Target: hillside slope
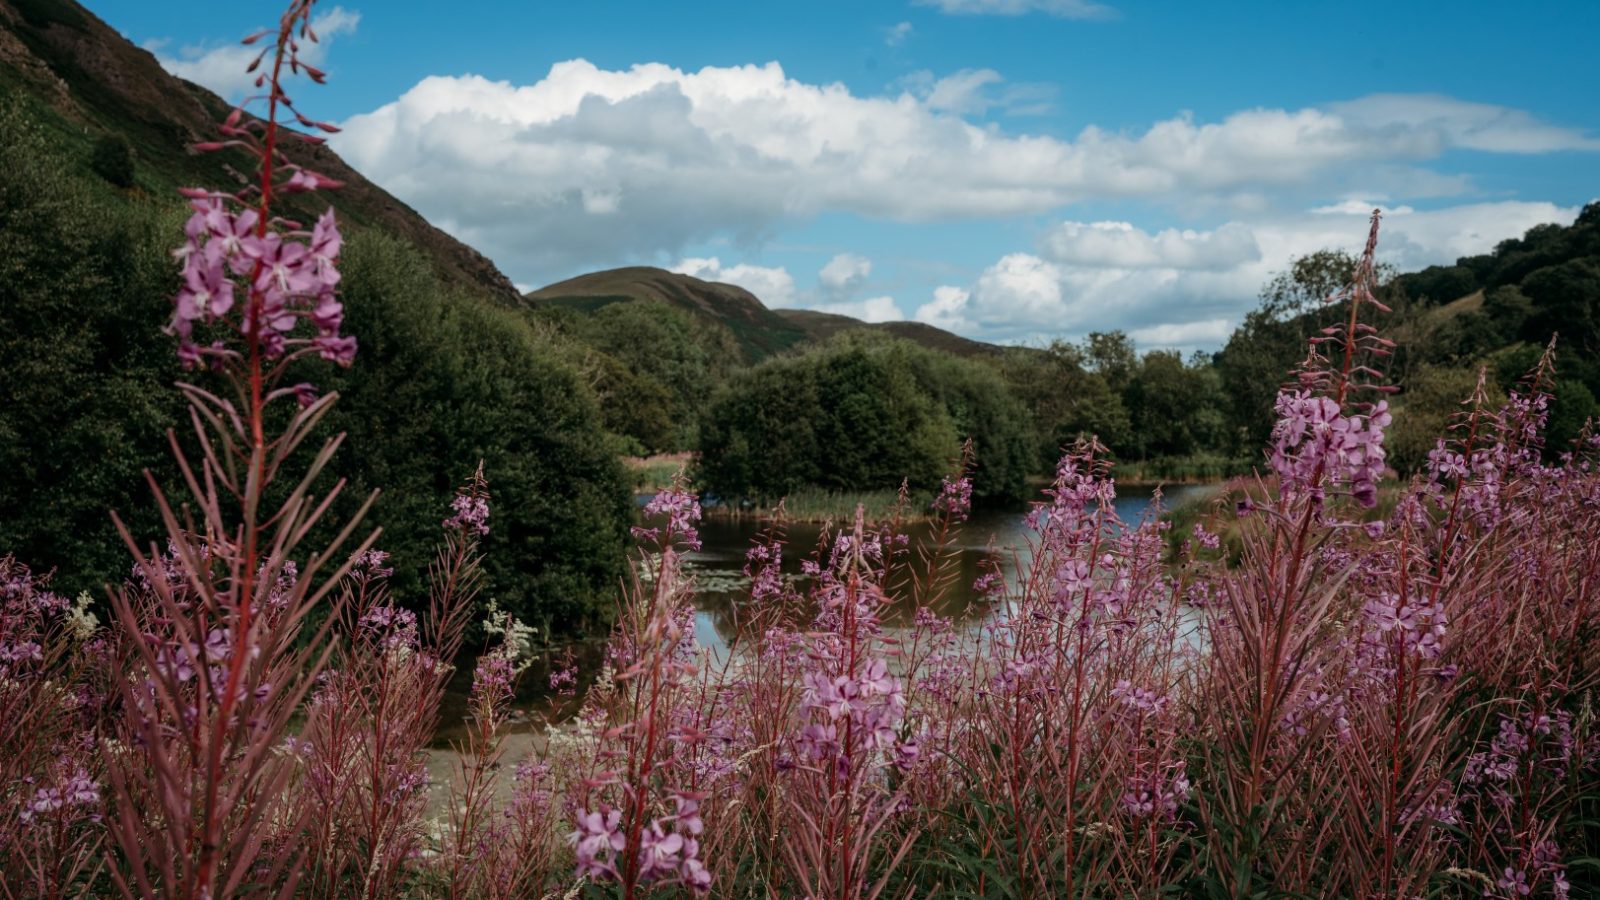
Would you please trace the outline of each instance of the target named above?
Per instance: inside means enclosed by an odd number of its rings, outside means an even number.
[[[999,354],[1002,347],[974,341],[919,322],[869,323],[847,316],[813,310],[768,308],[750,291],[734,285],[710,281],[653,267],[627,267],[582,275],[525,294],[528,303],[592,312],[609,304],[643,300],[668,304],[702,320],[726,326],[733,334],[747,362],[752,364],[805,342],[819,343],[842,331],[863,330],[893,335],[932,349],[969,357]]]
[[[0,0],[0,96],[31,104],[50,116],[61,139],[79,144],[85,161],[94,142],[107,134],[121,136],[132,147],[137,187],[157,197],[180,185],[223,185],[240,180],[249,163],[242,156],[228,153],[196,155],[187,148],[197,141],[216,139],[215,123],[228,112],[228,104],[208,90],[167,73],[151,53],[138,47],[73,0]],[[335,196],[343,224],[377,228],[416,246],[446,279],[510,302],[517,294],[509,280],[487,258],[433,226],[413,210],[351,168],[329,148],[291,140],[284,149],[294,161],[346,184]],[[297,212],[317,212],[324,204],[313,197]]]
[[[640,266],[614,269],[582,275],[525,294],[525,299],[536,306],[541,304],[590,312],[612,303],[642,300],[665,303],[704,320],[722,324],[731,331],[748,363],[753,363],[805,341],[809,334],[767,307],[751,292],[735,285],[713,282],[657,268]]]

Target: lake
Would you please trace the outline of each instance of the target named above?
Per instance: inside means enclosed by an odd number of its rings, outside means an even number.
[[[686,555],[686,570],[696,579],[695,639],[720,657],[737,629],[737,603],[747,594],[749,580],[743,573],[746,551],[768,526],[759,518],[710,517],[700,523],[701,550]],[[971,586],[992,565],[997,563],[1010,579],[1027,560],[1026,506],[1007,510],[978,510],[951,541],[958,573],[936,608],[938,612],[969,628],[979,625],[991,607]],[[570,715],[577,699],[552,696],[548,690],[549,658],[534,665],[525,676],[512,721],[503,732],[504,761],[509,767],[543,746],[545,723]],[[474,660],[463,657],[441,705],[441,725],[428,758],[431,814],[442,811],[446,786],[454,781],[463,758],[451,745],[465,736],[464,719]],[[786,542],[783,571],[799,577],[802,563],[815,550],[824,527],[814,523],[791,523],[785,529]],[[1137,523],[1148,511],[1154,490],[1148,487],[1119,487],[1113,506],[1122,522]],[[601,642],[589,641],[573,647],[581,669],[580,684],[587,684],[600,660]],[[1164,489],[1164,507],[1169,509],[1214,491],[1214,485],[1183,485]],[[889,630],[907,626],[914,609],[892,606],[883,617]],[[919,521],[908,528],[913,543],[928,536],[933,524]],[[504,801],[510,789],[510,777],[501,777],[496,785],[497,800]]]
[[[708,517],[700,524],[701,550],[685,555],[685,570],[696,579],[696,642],[720,656],[737,630],[738,602],[747,595],[749,580],[743,573],[746,551],[768,526],[759,517]],[[990,610],[987,601],[971,589],[974,583],[990,566],[998,564],[1009,580],[1027,560],[1026,506],[1012,509],[980,509],[954,536],[956,575],[935,610],[960,624],[975,625]],[[556,712],[561,699],[548,696],[548,665],[535,665],[527,674],[517,703],[522,717],[512,731],[527,730]],[[472,671],[471,659],[462,659],[441,712],[442,727],[435,743],[441,746],[459,737]],[[802,562],[815,551],[825,526],[814,523],[791,523],[785,529],[786,543],[783,569],[788,575],[800,576]],[[1119,487],[1114,506],[1123,522],[1137,522],[1145,515],[1154,493],[1151,487]],[[1164,489],[1164,505],[1169,509],[1214,490],[1208,485],[1183,485]],[[891,607],[883,618],[890,629],[907,625],[914,609]],[[573,648],[579,660],[598,662],[600,644],[591,642]],[[919,521],[908,528],[913,544],[928,537],[934,523]]]
[[[737,603],[748,592],[749,580],[743,573],[746,551],[767,527],[760,519],[708,517],[700,526],[702,550],[686,555],[686,570],[695,576],[697,585],[695,628],[697,643],[719,653],[737,629]],[[1026,564],[1028,528],[1025,522],[1026,506],[1013,509],[980,509],[962,526],[952,542],[957,570],[955,579],[935,611],[960,623],[983,617],[988,605],[971,587],[979,577],[997,563],[1010,580],[1019,564]],[[825,527],[815,523],[791,523],[784,529],[787,542],[783,568],[785,573],[799,576],[802,562],[811,556]],[[1119,518],[1128,523],[1138,522],[1150,505],[1154,488],[1119,488],[1114,504]],[[1164,488],[1164,505],[1168,509],[1213,490],[1211,486],[1191,485]],[[919,541],[930,540],[934,522],[917,522],[908,528],[913,548]],[[908,620],[914,609],[890,610],[884,621],[891,628]]]

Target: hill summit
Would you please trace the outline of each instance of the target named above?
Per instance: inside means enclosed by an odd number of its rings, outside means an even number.
[[[820,342],[843,331],[862,330],[894,335],[929,348],[966,356],[998,355],[1002,347],[972,340],[917,322],[870,323],[844,315],[804,309],[771,309],[746,288],[652,267],[637,266],[613,269],[582,275],[529,292],[524,298],[535,306],[543,305],[592,312],[613,303],[639,301],[663,303],[684,311],[699,320],[724,326],[731,332],[749,363],[754,363],[805,342]]]

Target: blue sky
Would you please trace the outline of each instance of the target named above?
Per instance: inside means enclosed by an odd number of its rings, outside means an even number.
[[[1123,327],[1145,347],[1215,348],[1249,308],[1262,281],[1297,255],[1328,246],[1359,248],[1371,207],[1386,208],[1384,255],[1403,269],[1453,260],[1546,221],[1568,221],[1600,192],[1599,58],[1587,44],[1600,29],[1600,4],[1391,3],[1376,9],[1343,4],[940,0],[838,3],[542,3],[460,0],[450,5],[344,0],[319,5],[330,86],[299,91],[303,109],[346,126],[334,145],[353,164],[443,227],[490,255],[517,283],[531,287],[596,268],[647,263],[746,285],[771,305],[821,308],[875,319],[915,318],[986,340],[1037,341]],[[91,8],[178,73],[235,97],[243,84],[234,40],[275,18],[273,3],[156,4],[115,0]]]

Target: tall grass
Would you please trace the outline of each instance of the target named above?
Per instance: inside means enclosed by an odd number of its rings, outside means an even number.
[[[855,492],[843,492],[814,487],[803,487],[792,492],[772,506],[723,504],[708,509],[707,513],[716,517],[736,518],[749,517],[765,519],[780,517],[787,521],[840,525],[852,522],[859,511],[868,522],[883,522],[897,518],[931,518],[928,504],[932,497],[922,494],[913,495],[903,490],[886,490]]]
[[[1383,486],[1387,342],[1371,322],[1384,312],[1370,291],[1378,217],[1339,325],[1312,338],[1307,359],[1281,394],[1266,470],[1176,537],[1177,566],[1165,560],[1166,521],[1119,522],[1105,450],[1091,439],[1067,452],[1034,512],[1026,558],[980,579],[994,612],[976,631],[935,614],[954,577],[950,548],[969,514],[971,453],[928,506],[936,527],[914,545],[899,514],[875,520],[860,506],[788,577],[781,529],[750,547],[739,632],[717,656],[693,641],[694,582],[681,560],[698,546],[698,499],[676,482],[650,502],[603,660],[567,721],[525,759],[509,759],[502,739],[531,632],[489,606],[493,647],[479,658],[445,814],[426,820],[424,750],[481,584],[479,538],[489,530],[488,482],[481,471],[464,484],[444,522],[427,598],[391,597],[384,554],[346,525],[331,548],[302,546],[339,486],[313,489],[339,438],[302,449],[335,398],[288,378],[308,355],[348,363],[355,347],[339,335],[332,217],[310,232],[269,217],[273,191],[317,182],[275,154],[277,102],[263,121],[229,118],[227,136],[260,152],[260,185],[237,196],[196,191],[175,323],[184,360],[217,369],[217,392],[186,382],[193,442],[172,441],[186,501],[155,491],[166,532],[150,544],[125,533],[134,568],[111,592],[108,622],[8,555],[0,563],[0,892],[9,897],[442,896],[1002,897],[1594,895],[1600,748],[1593,709],[1600,596],[1600,439],[1591,427],[1552,464],[1540,444],[1554,368],[1554,347],[1502,405],[1475,390],[1415,481]],[[308,31],[310,2],[292,4],[267,49],[269,97]],[[911,628],[889,629],[880,612],[896,602],[918,608]],[[1228,516],[1237,553],[1230,565],[1217,521]],[[567,691],[580,681],[562,668],[550,686]],[[225,278],[243,302],[220,303]]]

